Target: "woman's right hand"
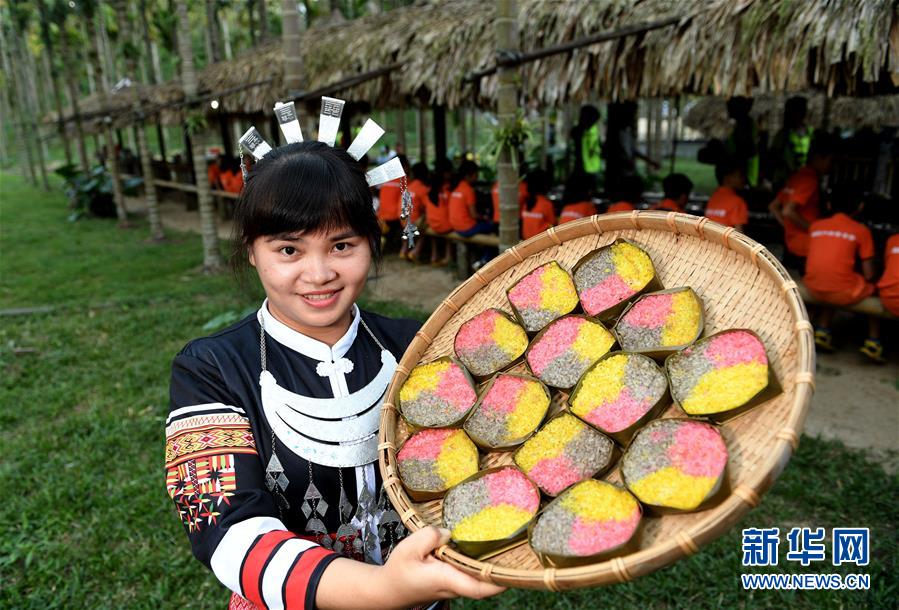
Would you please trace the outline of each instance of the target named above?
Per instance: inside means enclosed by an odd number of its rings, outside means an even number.
[[[478,580],[433,557],[432,551],[449,542],[449,531],[430,526],[411,534],[395,547],[385,565],[375,566],[343,558],[333,561],[322,574],[316,597],[317,606],[323,610],[334,608],[353,609],[402,609],[440,600],[462,597],[481,599],[503,592],[506,588]]]
[[[492,596],[505,591],[504,587],[482,581],[463,572],[438,559],[432,554],[435,549],[449,542],[450,536],[449,530],[429,526],[413,533],[396,546],[383,568],[385,575],[384,581],[396,595],[409,596],[401,602],[398,598],[396,607],[406,607],[433,601],[461,597],[480,599]]]

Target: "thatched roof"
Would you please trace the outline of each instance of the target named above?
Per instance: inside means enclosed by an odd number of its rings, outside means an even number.
[[[809,91],[802,94],[808,101],[807,124],[814,128],[822,127],[852,129],[870,128],[878,130],[884,127],[899,127],[899,95],[874,96],[862,98],[838,97],[829,99],[821,92]],[[726,108],[726,99],[722,97],[706,97],[690,105],[684,115],[684,124],[710,137],[723,138],[729,134],[732,127]],[[785,94],[777,95],[765,94],[754,98],[750,114],[761,128],[774,134],[782,125],[784,104],[789,95]]]
[[[680,15],[678,25],[602,43],[525,64],[521,70],[522,89],[528,103],[543,106],[601,98],[614,99],[678,95],[682,93],[728,95],[822,89],[830,94],[865,95],[894,90],[899,83],[899,8],[890,0],[609,0],[602,2],[580,2],[553,0],[519,0],[520,49],[527,51],[571,41],[599,32]],[[477,84],[463,83],[465,75],[494,65],[494,3],[481,0],[431,0],[343,23],[318,25],[302,33],[304,84],[307,91],[401,61],[402,68],[335,94],[381,108],[419,100],[451,106],[476,104],[484,106],[494,103],[497,84],[496,75],[483,78]],[[274,102],[285,97],[281,43],[273,42],[227,62],[211,65],[200,72],[200,92],[217,96],[223,111],[246,114],[271,111]],[[179,101],[183,96],[177,81],[154,88],[149,98],[171,120],[180,120]]]

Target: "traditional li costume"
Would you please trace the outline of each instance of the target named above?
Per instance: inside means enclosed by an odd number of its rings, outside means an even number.
[[[190,342],[174,359],[171,383],[171,410],[166,422],[165,468],[167,489],[187,533],[195,556],[232,592],[230,609],[313,609],[320,577],[329,563],[340,556],[381,564],[406,532],[382,488],[377,462],[377,438],[380,407],[398,361],[418,329],[418,322],[385,318],[353,307],[351,326],[332,347],[295,331],[272,316],[265,301],[259,311],[218,334]],[[405,191],[405,176],[397,158],[365,174],[371,187],[401,178],[402,218],[411,214],[411,195]],[[344,101],[323,97],[319,140],[333,146]],[[303,140],[292,102],[275,106],[275,112],[288,143]],[[370,120],[346,151],[358,161],[384,131]],[[242,170],[246,181],[243,149],[259,160],[272,149],[253,127],[240,140]],[[410,221],[403,230],[410,243],[418,230]]]

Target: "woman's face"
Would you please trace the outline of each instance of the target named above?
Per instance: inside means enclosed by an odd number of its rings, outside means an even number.
[[[275,318],[295,330],[329,345],[336,343],[346,332],[352,319],[351,307],[363,289],[372,259],[371,249],[368,240],[348,228],[325,233],[298,233],[259,237],[249,246],[249,261],[256,269],[269,301],[269,310]]]

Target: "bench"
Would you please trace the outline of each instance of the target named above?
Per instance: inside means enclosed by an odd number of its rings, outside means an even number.
[[[865,315],[894,320],[899,320],[899,318],[888,311],[884,308],[879,298],[875,296],[868,297],[853,305],[847,306],[838,306],[818,300],[807,289],[798,274],[791,274],[797,285],[797,288],[804,302],[809,305],[816,305]]]
[[[499,248],[499,236],[495,234],[477,234],[470,237],[464,237],[456,232],[441,234],[435,232],[430,229],[426,229],[423,234],[431,237],[448,239],[456,244],[456,269],[457,277],[463,280],[469,278],[471,267],[471,253],[468,247],[470,245]]]

